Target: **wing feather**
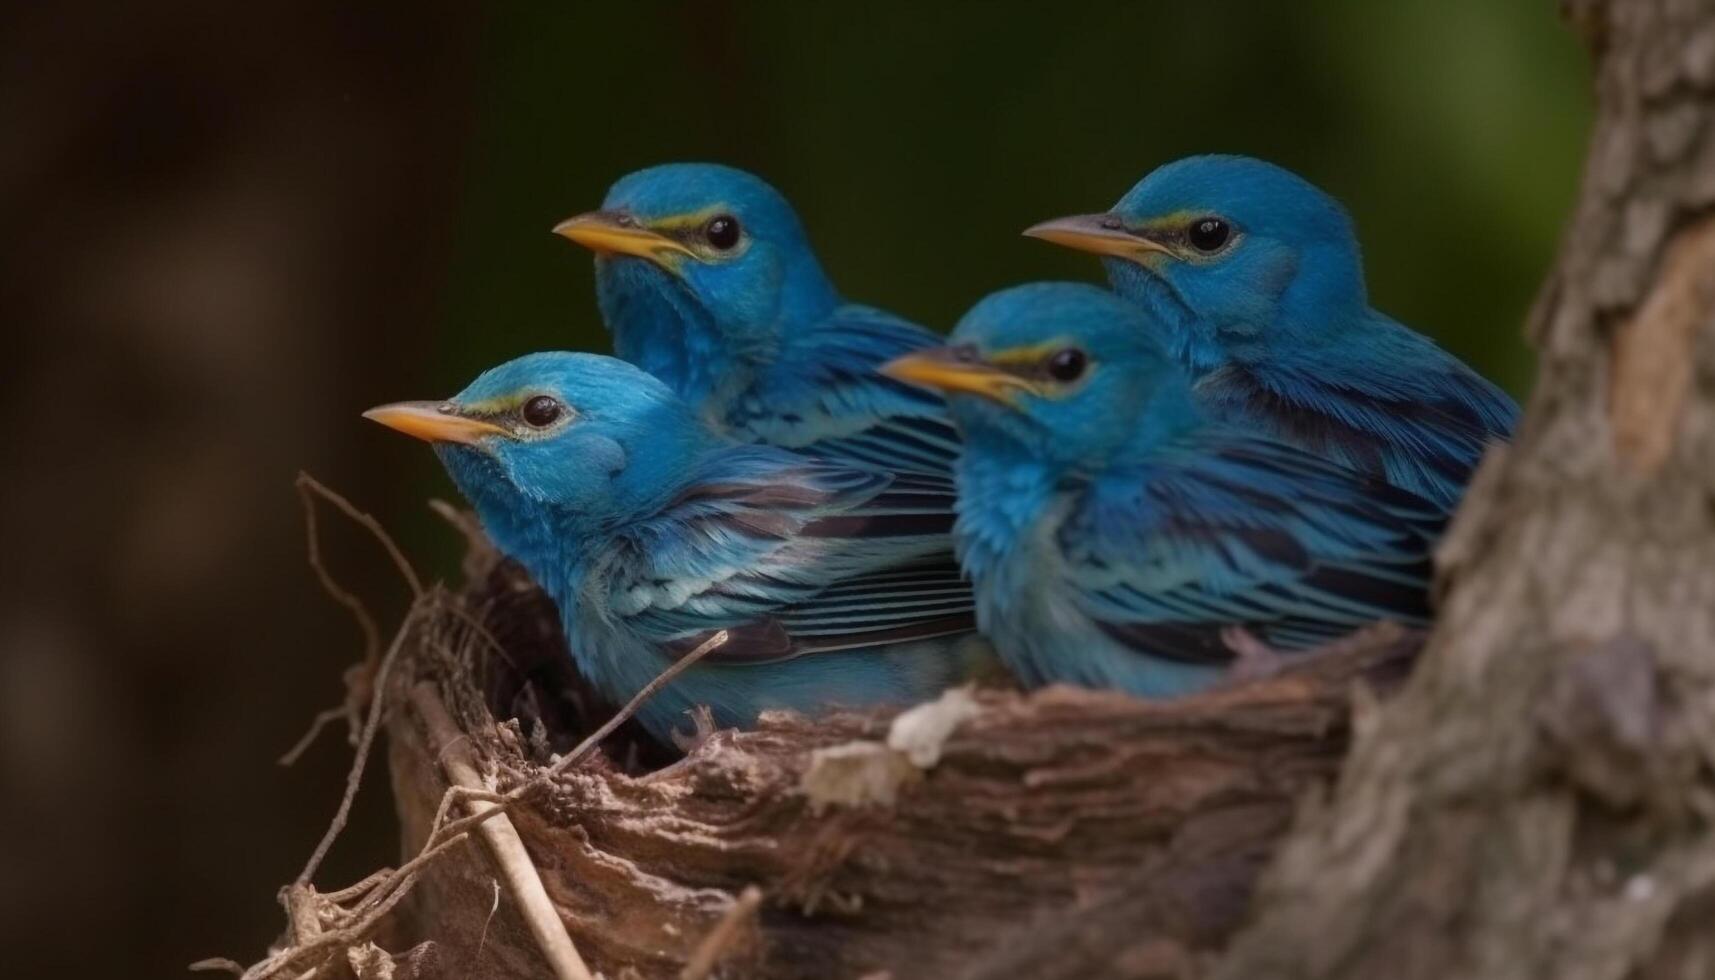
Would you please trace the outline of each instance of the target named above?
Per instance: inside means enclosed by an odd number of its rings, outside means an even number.
[[[815,456],[893,472],[949,473],[959,450],[959,437],[946,418],[944,402],[933,392],[880,375],[879,367],[897,356],[940,343],[940,337],[920,327],[873,308],[846,304],[814,327],[793,334],[761,383],[728,413],[727,424],[740,439],[795,449]]]
[[[748,447],[726,457],[719,475],[692,485],[657,518],[629,535],[611,554],[611,605],[631,629],[681,655],[721,628],[731,631],[728,643],[708,657],[714,663],[763,663],[811,654],[960,633],[974,629],[973,596],[950,552],[954,494],[950,479],[926,475],[894,475],[806,458],[766,447]]]
[[[1225,628],[1242,626],[1273,647],[1290,650],[1324,643],[1381,618],[1415,625],[1427,622],[1431,546],[1446,519],[1440,506],[1375,479],[1369,479],[1285,445],[1223,433],[1166,458],[1160,465],[1092,490],[1090,500],[1060,531],[1062,553],[1067,554],[1081,604],[1106,635],[1142,654],[1191,663],[1221,663],[1234,656],[1220,635]]]

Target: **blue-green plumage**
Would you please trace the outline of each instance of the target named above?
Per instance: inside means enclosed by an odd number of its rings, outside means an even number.
[[[1066,682],[1168,696],[1201,688],[1219,677],[1232,660],[1235,626],[1278,650],[1295,650],[1319,644],[1381,618],[1419,625],[1426,621],[1431,545],[1445,518],[1442,508],[1407,491],[1346,469],[1295,447],[1209,416],[1182,371],[1156,343],[1162,328],[1147,310],[1090,285],[1036,284],[999,292],[976,305],[959,324],[948,347],[897,360],[889,372],[945,391],[966,445],[956,472],[959,496],[955,542],[962,565],[975,584],[979,626],[1026,684]]]
[[[824,272],[793,209],[775,189],[749,173],[708,163],[655,166],[626,176],[612,187],[601,210],[563,222],[558,231],[596,251],[597,300],[619,357],[649,371],[697,408],[713,427],[742,441],[782,446],[817,456],[903,470],[946,474],[958,447],[940,398],[877,374],[876,367],[901,354],[938,343],[935,334],[886,312],[844,301]]]
[[[1374,475],[1452,508],[1488,443],[1509,437],[1518,409],[1507,395],[1430,340],[1369,306],[1359,249],[1349,216],[1334,199],[1287,170],[1259,160],[1234,156],[1197,156],[1167,164],[1146,176],[1107,213],[1045,222],[1026,233],[1101,254],[1114,290],[1146,307],[1160,326],[1160,339],[1195,378],[1198,399],[1216,415]]]
[[[489,371],[448,403],[389,405],[369,413],[376,420],[430,440],[498,548],[520,562],[556,601],[579,669],[609,698],[624,702],[674,661],[723,628],[732,638],[644,705],[638,717],[651,732],[664,738],[694,705],[708,705],[720,724],[747,726],[765,709],[784,708],[814,714],[840,706],[910,703],[930,698],[981,665],[986,649],[973,635],[971,595],[950,555],[951,499],[944,481],[807,458],[778,448],[739,444],[712,432],[662,383],[619,360],[590,354],[548,353],[523,357]]]

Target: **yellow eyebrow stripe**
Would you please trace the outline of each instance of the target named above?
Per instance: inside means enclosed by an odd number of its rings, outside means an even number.
[[[496,416],[505,414],[519,407],[526,399],[534,394],[530,392],[519,392],[510,395],[506,395],[471,403],[461,403],[460,408],[465,414],[477,416]]]
[[[1136,231],[1178,231],[1186,227],[1196,218],[1203,217],[1211,212],[1204,210],[1180,210],[1151,218],[1136,227]]]
[[[1070,339],[1061,338],[1029,346],[1009,348],[998,350],[989,355],[986,360],[993,366],[1010,370],[1036,367],[1057,351],[1075,345]]]
[[[665,216],[657,220],[645,222],[645,228],[664,234],[681,233],[699,228],[716,215],[731,212],[731,208],[723,204],[716,204],[697,211]]]

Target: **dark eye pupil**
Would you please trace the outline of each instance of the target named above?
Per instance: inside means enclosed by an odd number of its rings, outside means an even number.
[[[1068,348],[1055,353],[1050,359],[1047,366],[1049,375],[1058,381],[1067,382],[1075,380],[1084,373],[1087,363],[1087,358],[1083,351],[1075,348]]]
[[[1191,244],[1201,251],[1213,251],[1222,247],[1230,238],[1230,229],[1226,222],[1218,218],[1200,218],[1190,226],[1188,237]]]
[[[561,413],[561,406],[553,397],[541,395],[532,398],[524,405],[522,414],[525,421],[533,427],[545,427],[558,419]]]
[[[720,215],[710,219],[705,228],[705,237],[711,246],[724,250],[734,247],[739,240],[740,230],[737,220],[729,215]]]

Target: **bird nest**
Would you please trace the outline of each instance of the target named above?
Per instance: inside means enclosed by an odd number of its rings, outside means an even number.
[[[406,862],[342,892],[322,894],[302,882],[282,892],[292,926],[283,945],[248,974],[414,978],[495,977],[1066,978],[1188,976],[1242,924],[1260,871],[1303,800],[1327,786],[1339,768],[1354,710],[1401,678],[1417,643],[1401,631],[1381,626],[1272,675],[1161,703],[1084,690],[956,690],[930,706],[819,718],[767,714],[754,732],[702,731],[680,756],[654,745],[575,675],[551,601],[476,536],[460,590],[426,589],[370,687],[384,731]]]

